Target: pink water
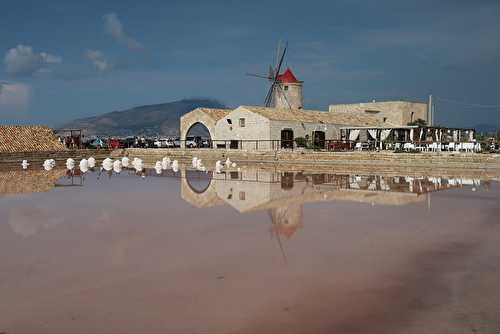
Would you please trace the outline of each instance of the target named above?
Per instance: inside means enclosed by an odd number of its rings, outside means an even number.
[[[111,176],[88,173],[84,179],[63,177],[49,192],[6,194],[0,200],[0,333],[16,334],[33,333],[317,333],[500,333],[500,183],[491,182],[455,187],[435,192],[385,199],[383,191],[349,190],[350,198],[340,199],[346,189],[329,188],[307,176],[293,174],[295,183],[282,182],[286,177],[279,172],[272,182],[237,178],[217,180],[203,198],[185,190],[202,190],[212,183],[207,175],[193,175],[188,189],[186,180],[171,173],[162,177],[150,176],[143,178],[127,172]]]

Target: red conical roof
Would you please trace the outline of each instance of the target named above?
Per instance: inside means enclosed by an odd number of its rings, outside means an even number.
[[[299,82],[293,73],[290,68],[287,68],[284,73],[280,74],[277,76],[277,80],[284,83],[297,83]]]

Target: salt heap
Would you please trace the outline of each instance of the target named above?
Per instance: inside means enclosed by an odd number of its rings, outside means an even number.
[[[109,158],[107,158],[103,160],[102,165],[103,169],[107,171],[111,171],[113,168],[113,160]]]
[[[66,166],[68,170],[74,169],[75,165],[75,161],[71,158],[68,158],[66,162]]]
[[[119,160],[115,160],[113,163],[113,171],[116,173],[120,173],[122,169],[122,162]]]
[[[86,173],[88,171],[89,167],[89,165],[88,160],[84,159],[82,159],[79,164],[79,169],[80,167],[81,172]]]

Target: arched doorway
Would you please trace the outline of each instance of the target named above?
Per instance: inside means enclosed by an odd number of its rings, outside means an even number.
[[[181,173],[181,198],[195,207],[203,208],[216,206],[224,203],[218,196],[215,188],[215,184],[212,173],[203,173],[196,171],[190,171],[182,168]]]
[[[185,137],[180,139],[183,141],[186,148],[212,148],[212,140],[209,129],[201,122],[196,122],[190,126],[186,133]]]
[[[284,129],[282,130],[281,131],[281,148],[293,148],[294,138],[293,130],[291,129]]]
[[[203,194],[209,188],[212,181],[212,172],[204,173],[197,171],[185,170],[185,176],[186,182],[189,188],[195,193],[199,194]]]

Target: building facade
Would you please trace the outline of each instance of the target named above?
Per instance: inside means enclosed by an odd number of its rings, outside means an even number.
[[[229,113],[216,122],[213,141],[217,148],[234,148],[248,150],[270,150],[280,148],[293,148],[298,138],[303,138],[324,147],[325,140],[333,140],[340,139],[340,127],[356,124],[358,126],[380,126],[381,122],[375,117],[368,115],[341,113],[337,114],[319,111],[314,111],[298,109],[288,109],[268,108],[252,106],[240,106]]]
[[[405,126],[420,119],[428,122],[429,118],[428,111],[428,107],[427,103],[402,101],[392,101],[375,102],[348,104],[329,105],[329,112],[334,113],[354,113],[368,115],[376,117],[383,123],[398,126]]]

